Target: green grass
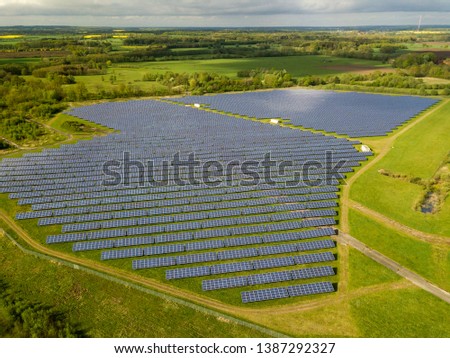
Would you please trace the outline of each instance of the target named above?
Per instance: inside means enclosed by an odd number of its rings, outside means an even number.
[[[450,251],[448,247],[441,247],[420,241],[390,229],[351,209],[349,213],[350,229],[350,234],[370,247],[378,251],[399,263],[409,269],[421,275],[446,290],[450,290],[450,282],[447,277],[450,277]]]
[[[142,81],[143,77],[146,72],[129,70],[114,70],[110,69],[106,75],[80,76],[76,76],[76,82],[85,84],[88,91],[96,93],[103,90],[107,91],[111,91],[115,89],[120,89],[120,85],[128,85],[137,86],[141,90],[155,93],[159,90],[165,90],[166,87],[156,82]],[[72,85],[64,85],[64,88],[70,88],[76,86],[76,84]],[[112,82],[109,80],[113,74],[117,79]]]
[[[401,277],[390,270],[379,264],[370,258],[361,253],[355,249],[349,248],[349,281],[348,285],[350,289],[354,289],[385,283],[393,282],[401,279]]]
[[[347,66],[355,65],[369,68],[376,67],[382,68],[387,66],[378,61],[321,56],[288,56],[286,57],[267,57],[243,59],[224,59],[200,60],[161,61],[142,63],[126,63],[111,67],[110,71],[137,71],[145,73],[163,73],[170,71],[177,73],[213,72],[231,77],[236,77],[238,71],[243,70],[248,70],[260,68],[266,68],[285,69],[295,77],[310,75],[327,75],[345,72],[326,68],[330,66],[342,65]]]
[[[80,324],[82,329],[86,330],[88,335],[94,337],[261,337],[263,334],[246,327],[241,326],[195,310],[136,290],[98,277],[24,254],[9,241],[4,236],[0,241],[0,247],[1,277],[15,290],[30,296],[35,300],[54,307],[58,310],[67,314],[70,320]]]
[[[351,301],[351,312],[363,337],[442,337],[448,338],[450,335],[450,305],[428,293],[419,289],[414,288],[387,292],[376,292],[363,297],[356,298]]]
[[[382,160],[364,174],[353,184],[350,194],[352,199],[359,202],[368,207],[411,227],[423,231],[436,234],[450,236],[450,197],[447,198],[441,210],[435,214],[425,214],[414,209],[423,194],[423,190],[421,186],[379,174],[377,170],[384,169],[393,173],[428,179],[432,178],[450,151],[450,142],[448,134],[450,130],[450,102],[412,128],[396,140],[392,149]]]
[[[69,133],[77,139],[89,139],[96,135],[104,135],[114,131],[113,130],[93,122],[81,119],[64,113],[60,113],[52,119],[49,123],[53,129],[54,128],[60,131]],[[65,125],[68,122],[76,122],[80,124],[85,126],[85,131],[76,131]]]

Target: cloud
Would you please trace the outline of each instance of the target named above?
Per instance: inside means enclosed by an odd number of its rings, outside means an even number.
[[[0,16],[116,16],[120,17],[133,16],[147,16],[154,17],[163,16],[170,17],[185,16],[189,17],[206,16],[228,17],[233,16],[260,16],[318,14],[347,13],[398,12],[450,12],[450,1],[446,0],[398,0],[394,1],[390,0],[278,0],[265,1],[251,0],[231,0],[227,1],[205,0],[154,0],[150,1],[136,0],[121,1],[117,0],[80,0],[69,2],[57,0],[0,0]]]

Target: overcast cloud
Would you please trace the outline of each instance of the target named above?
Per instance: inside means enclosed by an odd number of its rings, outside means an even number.
[[[59,0],[0,0],[0,25],[29,24],[93,25],[130,26],[308,26],[368,25],[383,24],[388,25],[417,23],[419,15],[423,15],[425,24],[450,24],[450,0],[444,0],[271,0],[267,1],[249,0],[149,0],[80,0],[67,2]]]

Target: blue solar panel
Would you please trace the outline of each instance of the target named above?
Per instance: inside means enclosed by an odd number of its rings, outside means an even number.
[[[247,303],[263,301],[284,298],[288,298],[289,296],[288,292],[286,288],[272,288],[268,289],[264,289],[260,290],[248,291],[241,292],[242,303]]]
[[[177,262],[179,265],[196,263],[213,261],[217,260],[217,254],[214,252],[205,252],[207,253],[194,254],[186,255],[177,257]]]
[[[335,275],[335,272],[332,267],[328,266],[320,266],[318,267],[314,267],[295,270],[290,271],[290,276],[291,276],[293,280],[304,279],[314,278],[319,277],[331,276]]]
[[[211,266],[211,275],[215,275],[219,274],[230,273],[246,271],[253,270],[254,268],[252,262],[234,262],[236,263],[223,264],[219,264]]]
[[[297,265],[313,263],[318,262],[334,261],[336,259],[334,255],[330,252],[325,252],[321,253],[311,254],[306,255],[302,255],[294,256],[293,258],[295,262]]]
[[[256,270],[261,269],[273,268],[277,267],[290,266],[295,265],[295,263],[292,257],[279,257],[277,258],[267,259],[252,261],[253,265]]]
[[[186,244],[186,251],[192,251],[209,249],[213,249],[220,248],[224,247],[224,244],[222,240],[210,240],[206,241],[199,241],[191,242]]]
[[[208,276],[210,273],[210,267],[208,266],[199,266],[201,267],[182,268],[167,270],[166,273],[166,279],[170,280],[173,279],[178,279],[195,277]]]
[[[176,244],[174,245],[154,246],[144,248],[142,253],[146,256],[157,255],[173,253],[177,253],[185,251],[185,245]]]
[[[255,285],[271,283],[278,282],[289,281],[292,279],[290,274],[287,270],[283,272],[273,272],[248,276],[248,285]]]
[[[242,258],[258,256],[260,255],[259,250],[255,248],[249,248],[247,249],[241,249],[233,250],[221,251],[217,253],[217,259],[220,260],[229,260]]]
[[[279,90],[263,92],[251,92],[240,94],[226,94],[202,97],[196,96],[181,98],[174,100],[185,103],[200,103],[207,104],[218,110],[258,118],[289,118],[292,124],[310,128],[358,137],[376,135],[384,135],[436,102],[434,99],[403,96],[390,96],[356,93],[348,93],[299,89],[293,90]]]
[[[332,283],[328,282],[317,282],[319,283],[314,283],[292,286],[288,286],[287,289],[289,296],[292,297],[310,295],[324,293],[330,293],[335,291],[334,287],[333,287]]]
[[[262,256],[263,255],[268,255],[285,253],[294,252],[298,250],[298,248],[297,244],[285,244],[283,245],[266,246],[258,248]]]
[[[257,236],[254,236],[250,237],[232,238],[225,240],[224,241],[224,245],[228,247],[236,246],[253,245],[262,243],[262,241],[261,237]]]
[[[238,277],[233,277],[225,278],[210,280],[203,280],[202,283],[202,287],[203,291],[218,290],[218,289],[233,288],[238,287],[247,286],[247,278],[244,276],[240,276]]]
[[[172,266],[176,265],[176,259],[173,257],[162,257],[160,258],[144,259],[138,260],[134,260],[132,263],[132,268],[135,270],[151,268],[162,267]]]
[[[131,248],[133,249],[116,250],[106,251],[102,252],[101,256],[101,260],[124,259],[122,258],[138,257],[143,256],[144,249],[140,248]]]

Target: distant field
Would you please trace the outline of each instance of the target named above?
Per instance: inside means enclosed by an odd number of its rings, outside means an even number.
[[[11,34],[9,35],[0,35],[0,40],[2,40],[7,39],[5,40],[14,39],[18,39],[24,37],[23,35],[19,35]]]
[[[377,172],[381,169],[388,170],[394,173],[429,179],[433,177],[450,151],[450,143],[448,134],[450,133],[450,102],[436,112],[415,126],[396,140],[393,147],[386,157],[365,173],[353,184],[350,197],[368,207],[411,227],[423,231],[437,234],[450,236],[450,197],[447,197],[441,210],[435,214],[425,214],[415,210],[415,206],[423,193],[424,189],[419,185],[402,180],[382,175]]]
[[[285,69],[295,77],[299,77],[309,75],[329,75],[338,73],[347,72],[352,65],[355,70],[366,69],[383,69],[391,67],[378,61],[342,58],[323,56],[290,56],[286,57],[268,57],[245,59],[226,59],[204,60],[168,61],[161,61],[142,63],[134,63],[122,64],[112,67],[111,71],[121,72],[124,74],[129,71],[129,76],[136,72],[143,73],[162,73],[169,71],[181,73],[208,72],[212,72],[232,77],[236,77],[238,71],[265,68]],[[346,69],[334,69],[329,67],[332,66],[346,66]]]
[[[172,61],[162,61],[135,63],[128,63],[116,64],[109,68],[107,75],[83,76],[77,76],[75,81],[84,83],[89,90],[97,90],[101,88],[110,89],[121,84],[135,85],[144,90],[158,86],[153,82],[144,82],[143,78],[145,74],[150,74],[170,72],[181,73],[209,72],[236,78],[238,71],[262,68],[286,70],[295,77],[300,77],[310,75],[319,76],[350,72],[364,72],[377,70],[388,71],[392,69],[388,66],[377,61],[320,56],[291,56],[289,57],[281,57],[237,59],[194,60]],[[111,76],[115,76],[115,80],[111,83]]]
[[[419,42],[406,44],[409,50],[418,51],[425,51],[429,49],[431,50],[434,49],[448,49],[450,46],[450,42],[440,41],[442,42]]]

